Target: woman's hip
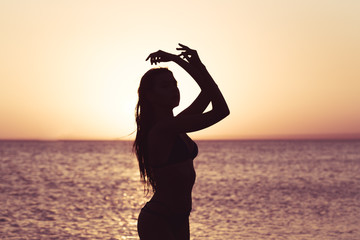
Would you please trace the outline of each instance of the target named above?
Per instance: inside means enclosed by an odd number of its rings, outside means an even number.
[[[175,215],[167,214],[163,212],[158,212],[146,205],[141,211],[139,215],[138,222],[138,229],[139,235],[141,240],[152,239],[185,239],[183,240],[189,239],[189,215]]]

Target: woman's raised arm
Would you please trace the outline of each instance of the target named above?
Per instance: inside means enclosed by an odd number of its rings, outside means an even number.
[[[178,55],[170,54],[160,50],[154,53],[150,54],[146,60],[150,59],[151,64],[161,62],[173,61],[183,68],[187,72],[190,74],[200,87],[201,92],[196,100],[182,113],[177,116],[173,119],[167,121],[161,124],[161,128],[165,128],[167,131],[182,132],[190,132],[200,130],[208,127],[216,123],[229,115],[230,112],[226,102],[222,94],[217,85],[201,61],[196,51],[184,45],[180,44],[180,48],[176,49],[182,51],[182,53]],[[212,104],[212,110],[208,112],[203,113],[210,101]]]

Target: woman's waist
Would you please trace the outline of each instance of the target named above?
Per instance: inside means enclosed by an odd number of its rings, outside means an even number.
[[[194,184],[193,182],[186,183],[180,184],[171,184],[163,182],[156,182],[155,187],[155,194],[162,198],[175,198],[179,199],[191,197],[192,191]]]
[[[191,195],[186,197],[182,196],[179,198],[173,196],[169,197],[169,196],[165,197],[160,195],[161,194],[156,193],[150,201],[146,203],[146,207],[151,210],[161,213],[165,215],[189,215],[191,211],[192,207],[192,202]]]

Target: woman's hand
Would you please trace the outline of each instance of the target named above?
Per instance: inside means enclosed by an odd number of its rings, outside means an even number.
[[[173,61],[178,63],[182,62],[187,63],[195,67],[197,67],[201,65],[202,64],[196,50],[191,49],[188,47],[184,45],[179,43],[180,47],[175,49],[180,51],[182,52],[178,55],[173,54],[165,52],[166,51],[159,50],[156,52],[150,54],[146,59],[146,61],[150,59],[151,66],[153,64],[155,64],[156,65],[161,62],[166,62]]]
[[[180,55],[178,55],[192,65],[198,66],[198,65],[202,64],[200,59],[198,55],[196,50],[191,49],[188,47],[184,45],[179,43],[180,47],[181,48],[176,48],[176,50],[182,51]]]
[[[157,50],[159,51],[150,54],[146,59],[146,62],[149,58],[152,66],[152,64],[158,65],[156,64],[162,62],[177,61],[175,60],[179,58],[179,55],[171,54],[161,50]]]

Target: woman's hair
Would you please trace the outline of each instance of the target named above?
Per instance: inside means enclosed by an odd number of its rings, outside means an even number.
[[[135,140],[133,144],[133,150],[135,153],[138,161],[141,181],[144,183],[144,190],[148,193],[151,185],[151,187],[154,193],[156,184],[154,180],[148,157],[147,141],[147,137],[150,130],[153,125],[154,118],[150,103],[146,100],[146,94],[154,88],[156,78],[159,74],[168,73],[173,73],[166,68],[153,68],[146,72],[141,79],[139,88],[138,89],[138,102],[135,109],[135,118],[137,126],[137,131]]]

